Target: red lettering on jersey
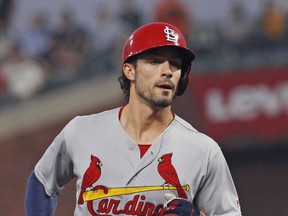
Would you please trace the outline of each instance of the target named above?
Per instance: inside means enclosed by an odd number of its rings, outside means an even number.
[[[114,213],[112,214],[118,215],[123,213],[123,210],[118,210],[119,204],[120,204],[120,200],[110,199],[103,199],[105,200],[101,200],[98,206],[98,212],[101,213],[108,213],[112,211]]]
[[[100,216],[106,215],[104,216],[117,215],[149,215],[155,215],[153,216],[161,215],[161,213],[164,209],[162,204],[155,206],[155,204],[149,202],[145,202],[146,198],[144,195],[140,196],[141,195],[135,195],[134,198],[126,203],[123,209],[119,209],[120,201],[121,200],[111,199],[104,199],[100,201],[98,205],[98,208],[95,212],[93,204],[93,200],[87,202],[87,206],[89,213],[93,216]]]

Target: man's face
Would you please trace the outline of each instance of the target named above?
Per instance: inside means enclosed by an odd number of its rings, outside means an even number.
[[[181,70],[182,60],[179,53],[172,47],[165,47],[161,48],[157,48],[139,55],[137,62],[137,68],[135,74],[135,91],[141,100],[148,103],[154,107],[162,108],[170,106],[176,94],[178,88],[178,84],[181,76]]]

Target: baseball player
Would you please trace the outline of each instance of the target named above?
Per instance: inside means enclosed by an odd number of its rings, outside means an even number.
[[[199,132],[188,123],[172,112],[171,105],[175,97],[183,94],[186,88],[191,71],[191,64],[195,57],[194,53],[186,45],[185,39],[180,31],[175,27],[167,23],[155,22],[143,26],[133,32],[124,45],[122,64],[122,73],[119,79],[121,87],[127,100],[126,105],[121,107],[95,114],[76,117],[68,123],[55,139],[38,162],[28,180],[25,204],[26,216],[53,215],[56,209],[59,190],[73,178],[77,178],[74,215],[175,215],[240,216],[241,212],[237,193],[226,162],[218,145],[209,137]]]

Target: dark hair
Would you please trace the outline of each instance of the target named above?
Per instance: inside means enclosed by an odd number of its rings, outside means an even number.
[[[119,83],[124,95],[124,99],[128,102],[130,97],[130,91],[131,81],[127,78],[123,72],[122,70],[120,77],[119,75],[118,79]],[[131,64],[134,68],[136,71],[137,65],[137,60],[136,56],[133,56],[128,59],[127,59],[125,63],[127,63]]]

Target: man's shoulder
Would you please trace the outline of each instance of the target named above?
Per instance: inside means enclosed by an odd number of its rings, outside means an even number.
[[[113,109],[105,110],[100,112],[91,114],[83,115],[79,115],[75,117],[70,121],[66,127],[69,128],[82,128],[99,126],[104,127],[104,125],[116,123],[114,122],[118,121],[118,115],[120,108],[115,108]]]
[[[111,109],[107,110],[106,110],[96,113],[84,115],[77,116],[72,120],[79,121],[94,121],[98,119],[106,119],[104,118],[110,119],[108,118],[113,118],[117,117],[120,109],[120,107],[119,107]]]
[[[177,115],[175,115],[174,121],[178,123],[176,124],[180,125],[178,126],[181,127],[187,130],[192,132],[199,133],[197,129],[196,129],[188,122],[182,118]]]
[[[215,141],[215,140],[208,135],[195,129],[191,124],[182,118],[178,116],[175,116],[175,119],[174,119],[177,125],[176,127],[178,128],[176,131],[174,130],[178,135],[180,137],[187,139],[191,142],[201,146],[203,147],[214,148],[218,149],[220,147],[219,146]]]

